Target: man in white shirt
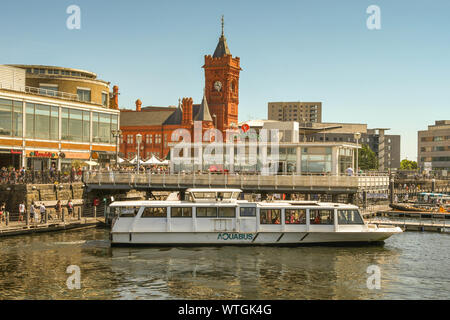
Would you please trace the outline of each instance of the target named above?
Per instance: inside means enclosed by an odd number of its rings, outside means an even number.
[[[346,170],[346,172],[348,176],[352,176],[354,171],[353,170],[351,166],[349,166]]]
[[[22,201],[19,205],[19,221],[23,221],[23,217],[25,213],[25,206],[23,202]]]
[[[41,215],[40,219],[41,223],[44,223],[45,221],[45,213],[46,209],[43,203],[41,203],[40,208],[40,217]]]

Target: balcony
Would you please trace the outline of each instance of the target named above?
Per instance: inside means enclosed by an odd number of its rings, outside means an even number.
[[[77,94],[68,93],[59,91],[33,87],[25,86],[25,92],[28,93],[46,96],[49,97],[53,97],[67,100],[85,102],[80,100]]]

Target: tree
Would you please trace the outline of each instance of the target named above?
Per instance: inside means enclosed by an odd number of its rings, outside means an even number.
[[[367,144],[363,144],[361,149],[358,150],[358,165],[361,170],[370,170],[377,169],[378,167],[378,160],[376,155],[374,151],[373,152]]]
[[[403,159],[400,164],[400,169],[403,170],[417,170],[418,166],[416,161],[406,160],[408,159]]]

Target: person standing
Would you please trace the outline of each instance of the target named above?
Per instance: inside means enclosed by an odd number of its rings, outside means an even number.
[[[35,202],[33,200],[32,203],[30,207],[30,216],[32,220],[33,218],[36,224],[38,221],[38,214],[37,210],[35,206]]]
[[[4,205],[2,204],[0,207],[0,224],[2,223],[4,219],[5,213]]]
[[[59,219],[60,219],[61,215],[62,208],[61,203],[61,202],[62,201],[58,200],[55,208],[56,214],[56,218]]]
[[[73,211],[73,204],[71,199],[70,198],[67,204],[68,211],[68,215],[70,219],[71,218]]]
[[[43,202],[41,202],[40,209],[40,223],[45,223],[45,214],[46,210],[45,206]]]
[[[23,222],[23,218],[25,214],[25,211],[26,209],[24,204],[23,201],[19,204],[19,222]]]
[[[349,176],[353,176],[354,171],[353,170],[351,166],[349,166],[346,170],[347,175]]]

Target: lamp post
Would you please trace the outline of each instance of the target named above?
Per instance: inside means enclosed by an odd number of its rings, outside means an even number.
[[[357,176],[359,173],[359,165],[358,160],[359,148],[359,140],[361,137],[361,133],[357,132],[354,134],[354,138],[356,139],[357,148],[356,149],[356,165],[355,171]]]
[[[122,131],[120,130],[111,130],[111,132],[113,136],[116,140],[116,167],[118,164],[118,160],[119,146],[118,148],[119,142],[119,137],[122,136]]]
[[[140,173],[139,168],[140,170],[139,164],[140,166],[140,144],[142,141],[142,136],[141,134],[137,134],[136,136],[137,150],[137,171],[138,175]]]

